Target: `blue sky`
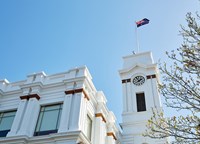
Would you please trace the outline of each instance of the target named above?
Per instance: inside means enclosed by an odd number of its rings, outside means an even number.
[[[122,102],[121,82],[119,77],[118,70],[122,68],[122,56],[131,54],[133,50],[137,50],[136,45],[135,22],[144,18],[149,18],[150,24],[138,28],[140,47],[140,52],[148,51],[152,51],[155,61],[161,60],[164,61],[166,60],[165,52],[179,47],[182,41],[181,37],[179,36],[180,24],[185,25],[185,14],[188,12],[194,12],[199,10],[200,3],[196,0],[176,0],[172,1],[156,0],[141,0],[137,1],[133,0],[102,0],[100,1],[94,0],[7,0],[0,0],[0,48],[1,52],[0,61],[0,79],[7,79],[12,82],[26,79],[26,75],[36,72],[44,71],[48,75],[60,72],[66,71],[71,68],[79,66],[86,65],[92,74],[94,84],[98,90],[103,90],[108,100],[108,108],[113,111],[117,117],[119,122],[121,122]]]

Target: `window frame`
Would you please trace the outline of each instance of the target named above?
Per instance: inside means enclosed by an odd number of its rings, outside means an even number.
[[[86,115],[86,119],[85,132],[86,136],[91,142],[92,138],[92,133],[93,129],[92,131],[93,127],[93,121],[90,115],[88,114]],[[88,131],[88,127],[90,127],[90,131]],[[89,122],[90,120],[90,124],[89,126]]]
[[[136,98],[137,108],[137,112],[143,112],[147,110],[146,107],[145,93],[143,92],[139,93],[136,93]]]
[[[13,117],[13,119],[11,123],[12,123],[12,124],[11,124],[9,129],[1,130],[0,131],[0,137],[6,137],[9,131],[10,131],[12,127],[13,121],[14,123],[14,119],[16,115],[17,110],[11,110],[9,111],[4,111],[0,112],[0,126],[1,128],[1,123],[3,119],[4,118]],[[7,116],[3,116],[7,113],[13,113],[14,111],[14,114]]]
[[[53,133],[57,133],[58,131],[58,129],[60,124],[61,114],[62,116],[63,103],[58,103],[56,104],[44,105],[40,107],[40,111],[38,117],[37,122],[35,127],[34,136],[38,136],[47,135]],[[56,121],[56,128],[54,129],[49,130],[45,130],[41,131],[41,127],[43,122],[44,122],[43,120],[45,112],[54,111],[56,110],[58,111],[58,115]],[[45,110],[45,108],[53,106],[57,106],[56,105],[60,107],[57,109],[49,110]],[[41,121],[40,119],[41,116]],[[38,127],[39,124],[39,129]]]

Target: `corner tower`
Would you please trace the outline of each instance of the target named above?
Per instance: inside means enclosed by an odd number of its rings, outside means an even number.
[[[157,144],[161,142],[156,140],[147,138],[141,135],[145,132],[147,121],[152,115],[152,108],[156,108],[160,110],[162,109],[161,102],[158,90],[158,86],[159,76],[157,66],[154,62],[151,52],[145,52],[143,53],[134,54],[127,56],[123,57],[123,68],[119,72],[121,78],[123,93],[123,106],[122,121],[121,126],[123,131],[122,136],[122,144]]]

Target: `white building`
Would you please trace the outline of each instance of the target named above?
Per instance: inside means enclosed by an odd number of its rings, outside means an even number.
[[[159,72],[157,66],[154,62],[151,52],[145,52],[143,53],[135,54],[123,57],[124,62],[123,69],[119,71],[122,82],[123,96],[123,104],[122,121],[121,125],[122,129],[122,136],[121,143],[124,144],[166,144],[166,139],[161,140],[157,140],[144,137],[142,135],[145,131],[147,122],[152,115],[152,109],[157,109],[158,111],[162,111],[160,96],[158,90],[159,76]]]
[[[157,141],[155,140],[141,137],[143,132],[144,132],[146,123],[152,114],[151,112],[151,108],[155,108],[162,109],[159,95],[157,90],[158,72],[157,67],[154,63],[150,52],[147,52],[124,57],[124,62],[123,69],[119,71],[122,80],[123,96],[122,131],[120,131],[114,115],[106,106],[106,98],[102,92],[96,90],[92,82],[92,78],[87,68],[85,67],[81,67],[69,70],[69,71],[52,75],[47,75],[43,72],[28,75],[26,80],[10,83],[6,80],[0,80],[0,144],[78,144],[132,144],[165,144],[164,140]]]

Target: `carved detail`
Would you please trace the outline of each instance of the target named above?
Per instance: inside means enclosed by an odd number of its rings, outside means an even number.
[[[126,79],[122,80],[122,84],[123,83],[131,82],[131,79]]]
[[[97,113],[96,112],[95,117],[101,117],[102,118],[102,122],[103,120],[106,124],[106,120],[102,113]]]
[[[27,95],[21,96],[20,97],[21,100],[25,99],[29,100],[31,98],[36,98],[38,101],[40,98],[41,97],[37,94],[31,94]]]
[[[154,74],[152,75],[147,75],[146,77],[147,79],[156,78],[156,75]]]
[[[77,89],[65,91],[66,96],[68,94],[72,94],[79,93],[83,92],[84,95],[87,100],[90,100],[89,97],[83,88],[79,88],[81,89]]]
[[[112,136],[116,141],[117,139],[113,132],[109,132],[108,131],[107,136]]]

